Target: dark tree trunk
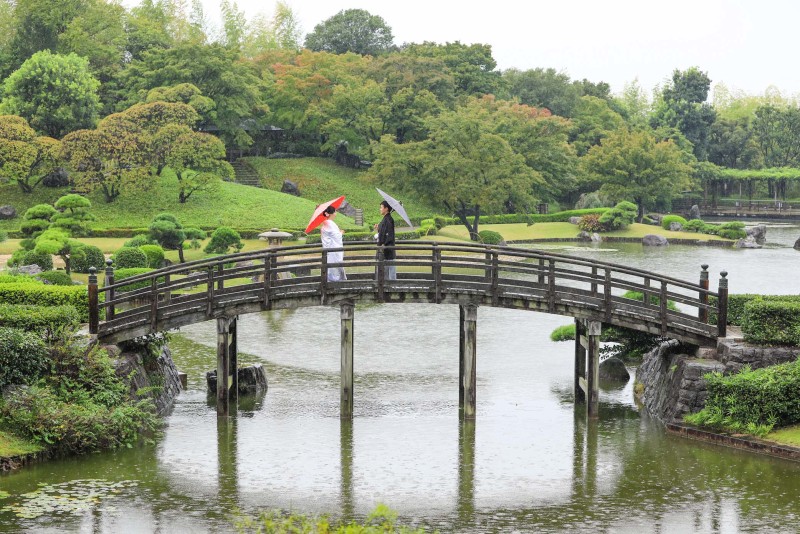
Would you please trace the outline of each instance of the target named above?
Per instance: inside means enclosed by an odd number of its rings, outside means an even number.
[[[180,263],[185,263],[184,253],[183,248],[183,243],[181,243],[177,250],[178,250],[179,259]]]

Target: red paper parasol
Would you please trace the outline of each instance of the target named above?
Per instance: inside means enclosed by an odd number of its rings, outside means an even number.
[[[331,206],[335,208],[339,208],[345,200],[345,196],[341,196],[333,200],[319,205],[314,212],[304,232],[308,234],[325,220],[323,213],[327,207]]]

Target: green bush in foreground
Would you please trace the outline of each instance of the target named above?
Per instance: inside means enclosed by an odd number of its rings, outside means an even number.
[[[71,305],[79,312],[81,322],[88,322],[88,295],[86,286],[59,286],[21,282],[17,283],[0,284],[0,303],[15,304],[23,304],[47,306]]]
[[[88,273],[90,267],[95,267],[99,273],[105,268],[105,257],[101,249],[96,246],[84,244],[81,250],[84,254],[73,258],[72,258],[70,268],[71,266],[71,271],[79,273]]]
[[[37,265],[44,271],[52,270],[54,266],[52,256],[48,253],[33,251],[33,250],[25,253],[22,257],[20,264],[21,266],[30,265]]]
[[[118,377],[106,352],[97,348],[88,351],[68,344],[51,347],[51,374],[33,386],[8,391],[0,401],[0,424],[13,428],[20,435],[42,444],[59,453],[82,453],[124,446],[130,447],[140,439],[140,435],[155,432],[159,424],[151,400],[133,401],[128,398],[128,385]]]
[[[48,368],[49,356],[47,348],[40,335],[5,326],[0,326],[0,389],[10,384],[24,384],[31,383],[38,379]]]
[[[134,268],[148,268],[148,258],[146,254],[138,248],[123,247],[116,251],[113,257],[115,269]]]
[[[744,432],[758,436],[764,436],[775,427],[790,425],[800,422],[800,360],[755,370],[746,367],[739,373],[725,377],[720,373],[711,373],[704,376],[707,382],[708,394],[705,408],[699,412],[685,416],[684,420],[691,424],[736,432]]]
[[[157,269],[162,267],[165,255],[162,246],[151,244],[146,244],[138,247],[147,257],[148,264],[147,266],[152,269]]]

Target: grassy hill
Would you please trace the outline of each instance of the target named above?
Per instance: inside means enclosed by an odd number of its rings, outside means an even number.
[[[284,180],[288,179],[298,184],[302,197],[317,203],[323,202],[343,195],[347,196],[347,201],[356,208],[364,209],[365,222],[370,224],[379,222],[380,216],[378,205],[382,199],[376,190],[376,186],[402,201],[407,213],[416,224],[422,219],[432,217],[438,213],[429,203],[422,199],[403,196],[389,187],[373,183],[366,178],[365,172],[337,165],[334,161],[328,158],[308,158],[272,159],[257,157],[244,158],[257,172],[264,187],[276,191],[280,191]]]
[[[155,215],[162,212],[172,212],[185,226],[210,227],[225,225],[241,228],[261,228],[267,230],[273,227],[304,229],[316,206],[316,202],[270,190],[242,185],[230,182],[223,182],[218,193],[194,193],[185,204],[179,204],[177,183],[170,171],[166,169],[164,177],[157,179],[148,191],[132,193],[123,192],[113,203],[106,203],[100,193],[88,196],[92,202],[91,212],[97,217],[94,228],[129,228],[146,227]],[[16,219],[0,221],[0,230],[15,230],[19,228],[22,215],[30,206],[41,203],[52,203],[61,196],[69,192],[69,188],[51,188],[39,187],[30,194],[22,193],[15,184],[0,184],[0,204],[12,204],[20,215]],[[356,228],[351,219],[340,215],[336,221],[342,228]]]

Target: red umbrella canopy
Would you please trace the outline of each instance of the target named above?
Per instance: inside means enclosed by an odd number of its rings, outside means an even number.
[[[315,210],[305,230],[305,233],[309,233],[323,222],[325,218],[323,213],[330,205],[336,209],[337,209],[341,206],[345,199],[345,195],[319,205]]]

